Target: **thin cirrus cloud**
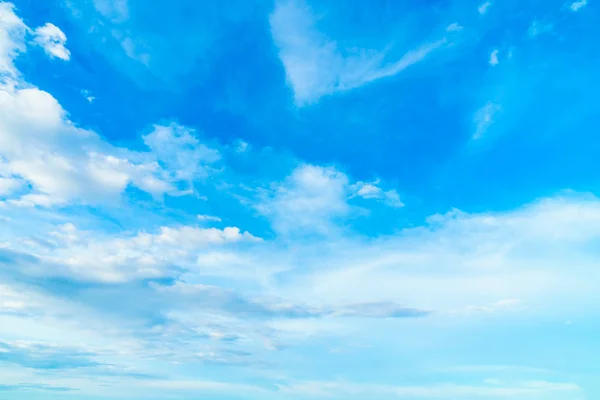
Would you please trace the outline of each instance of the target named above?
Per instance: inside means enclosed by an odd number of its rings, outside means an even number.
[[[276,2],[275,7],[269,18],[273,40],[279,51],[279,56],[286,72],[287,79],[293,91],[296,105],[303,106],[315,103],[321,97],[357,88],[370,82],[380,79],[396,75],[412,65],[420,62],[435,50],[447,43],[445,38],[424,45],[408,52],[396,62],[385,62],[385,51],[365,49],[341,49],[335,40],[318,31],[315,25],[316,20],[308,4],[300,0],[284,0]],[[344,56],[342,50],[349,54]]]

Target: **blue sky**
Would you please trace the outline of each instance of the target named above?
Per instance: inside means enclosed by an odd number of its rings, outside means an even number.
[[[600,342],[600,184],[597,159],[600,150],[598,100],[600,58],[597,49],[599,7],[595,0],[413,1],[250,0],[149,2],[144,0],[17,0],[0,4],[0,399],[34,400],[177,399],[511,399],[580,400],[600,397]]]

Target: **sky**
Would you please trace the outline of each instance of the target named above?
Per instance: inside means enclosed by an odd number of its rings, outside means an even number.
[[[218,0],[153,2],[144,0],[14,0],[0,3],[0,399],[20,400],[199,399],[221,400],[504,399],[584,400],[600,398],[600,194],[598,114],[600,6],[595,0],[470,1],[428,0]]]

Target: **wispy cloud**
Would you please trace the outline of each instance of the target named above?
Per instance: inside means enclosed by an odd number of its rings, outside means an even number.
[[[490,53],[489,63],[491,66],[495,66],[499,64],[498,53],[499,55],[499,51],[497,48]]]
[[[473,117],[473,121],[475,125],[475,131],[472,137],[474,140],[481,139],[489,128],[494,122],[494,118],[501,110],[501,106],[497,104],[490,102],[478,110]]]
[[[587,0],[581,0],[570,3],[572,4],[568,7],[574,12],[576,12],[578,11],[587,5]]]
[[[483,14],[482,15],[487,13],[492,4],[490,1],[487,1],[479,6],[478,9],[479,14]]]
[[[275,10],[270,16],[271,30],[274,42],[279,49],[279,55],[286,72],[287,79],[293,91],[296,104],[302,106],[316,102],[320,97],[356,88],[373,81],[398,74],[406,68],[423,60],[426,56],[447,42],[443,39],[429,43],[408,52],[396,62],[385,62],[385,51],[366,49],[342,49],[338,43],[317,30],[315,26],[315,18],[309,6],[301,0],[283,0],[276,2]]]

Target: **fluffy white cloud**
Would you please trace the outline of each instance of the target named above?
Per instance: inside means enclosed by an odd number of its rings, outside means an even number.
[[[316,102],[320,97],[340,91],[350,90],[379,79],[396,75],[408,67],[421,61],[430,53],[444,44],[445,39],[430,43],[407,53],[397,61],[388,64],[384,60],[385,52],[368,49],[343,49],[332,39],[317,31],[315,27],[315,19],[309,6],[301,0],[282,0],[276,2],[275,8],[270,17],[271,32],[274,41],[279,50],[279,55],[285,69],[288,82],[293,90],[296,104],[302,106]]]
[[[6,74],[14,76],[16,72],[13,61],[19,53],[24,52],[26,48],[24,41],[27,31],[27,27],[19,17],[14,12],[14,6],[10,3],[2,2],[0,5],[0,76]]]
[[[47,22],[45,25],[39,27],[34,30],[34,42],[41,46],[48,55],[53,58],[55,57],[67,61],[70,59],[70,52],[66,47],[66,43],[67,39],[65,34],[56,25]]]
[[[403,206],[398,193],[393,189],[385,191],[378,186],[380,182],[358,182],[351,184],[349,177],[345,174],[333,167],[324,167],[305,164],[296,168],[283,182],[275,184],[275,188],[267,193],[264,199],[257,207],[259,211],[271,219],[274,229],[281,234],[302,233],[315,233],[325,235],[334,234],[339,228],[339,223],[345,218],[351,215],[353,210],[358,211],[348,202],[353,198],[357,197],[379,201],[391,207],[397,208]]]
[[[308,165],[302,165],[293,171],[291,175],[275,189],[273,194],[257,207],[261,212],[271,218],[275,230],[283,234],[306,231],[324,234],[328,233],[335,228],[331,221],[344,216],[351,211],[346,199],[349,182],[347,176],[331,167],[323,167]]]
[[[14,176],[32,184],[33,192],[11,202],[17,204],[31,204],[35,205],[64,204],[71,201],[89,203],[116,201],[129,184],[158,197],[168,192],[175,193],[177,182],[207,176],[201,163],[214,161],[218,157],[218,153],[198,143],[190,136],[173,136],[173,142],[166,142],[169,138],[166,133],[155,133],[186,130],[176,126],[159,127],[145,138],[151,138],[149,145],[154,146],[151,152],[132,152],[126,149],[116,148],[106,143],[95,133],[76,127],[66,118],[65,111],[50,94],[36,88],[17,88],[5,84],[0,95],[0,156],[6,160],[6,169]],[[163,149],[174,150],[172,159],[166,156]]]
[[[32,189],[16,198],[9,198],[8,202],[19,205],[63,205],[71,202],[93,204],[118,201],[124,190],[130,185],[159,198],[165,193],[179,194],[191,192],[191,181],[205,177],[207,173],[207,165],[219,159],[219,152],[199,143],[190,130],[176,125],[155,126],[154,131],[143,137],[151,151],[142,152],[111,146],[95,133],[75,126],[68,118],[66,112],[52,95],[19,80],[12,61],[25,49],[25,35],[28,29],[14,13],[13,6],[3,2],[0,6],[0,140],[0,157],[3,161],[2,174],[2,193],[6,196],[29,183]],[[53,24],[47,24],[35,30],[37,44],[42,44],[48,53],[64,59],[69,55],[63,47],[66,38]],[[184,182],[188,189],[182,192],[179,187]]]
[[[38,259],[32,264],[22,266],[23,270],[34,275],[49,276],[55,275],[70,276],[84,280],[112,282],[121,282],[138,279],[167,277],[176,275],[172,268],[190,268],[198,270],[203,267],[197,264],[198,257],[217,246],[240,242],[256,242],[261,240],[246,232],[241,232],[237,227],[227,227],[223,229],[187,226],[173,227],[161,227],[156,234],[141,232],[131,235],[124,234],[118,237],[99,235],[92,232],[80,231],[72,224],[65,224],[55,231],[49,233],[43,242],[27,242],[23,245],[14,244],[13,251],[25,251]]]

